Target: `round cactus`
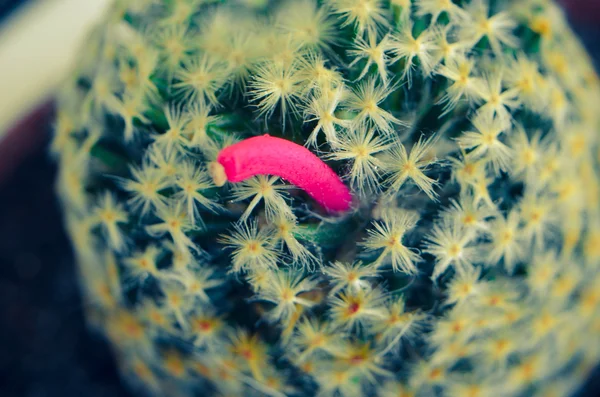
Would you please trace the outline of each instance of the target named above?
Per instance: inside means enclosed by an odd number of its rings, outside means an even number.
[[[600,211],[598,126],[599,80],[584,50],[567,25],[559,8],[548,0],[292,0],[286,1],[120,0],[88,41],[77,70],[61,90],[53,151],[60,165],[57,187],[80,270],[90,322],[107,334],[128,382],[151,394],[212,396],[443,396],[564,395],[574,394],[600,358]]]

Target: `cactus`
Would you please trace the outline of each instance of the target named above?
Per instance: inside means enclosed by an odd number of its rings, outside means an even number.
[[[566,395],[574,394],[600,359],[600,216],[598,167],[599,81],[587,55],[568,26],[559,8],[548,0],[292,0],[286,1],[120,0],[88,40],[77,69],[61,90],[52,152],[60,165],[57,186],[80,271],[89,323],[103,331],[112,344],[126,380],[141,392],[158,395],[241,396],[443,396]]]

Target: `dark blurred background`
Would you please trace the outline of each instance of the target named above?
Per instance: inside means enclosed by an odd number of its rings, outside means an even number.
[[[68,397],[72,396],[113,397],[130,396],[121,384],[109,347],[101,337],[89,331],[84,324],[82,305],[77,285],[76,270],[65,233],[54,192],[55,166],[45,151],[51,131],[52,106],[50,102],[36,110],[26,119],[13,128],[8,137],[0,139],[0,397]],[[598,65],[600,61],[600,0],[565,0],[574,28],[580,35]],[[0,0],[0,23],[27,1],[21,0]],[[596,372],[581,394],[587,396],[600,396],[600,371]]]
[[[0,0],[0,18],[4,18],[4,16],[11,12],[21,4],[25,2],[26,1],[18,0]]]

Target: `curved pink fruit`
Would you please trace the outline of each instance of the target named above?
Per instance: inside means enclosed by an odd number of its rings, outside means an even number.
[[[213,163],[211,170],[216,183],[221,186],[225,181],[234,182],[240,182],[257,175],[275,175],[304,190],[315,200],[330,212],[339,212],[349,210],[352,199],[350,192],[339,177],[331,168],[305,147],[284,139],[264,135],[247,139],[222,150],[217,157],[217,162],[220,166]]]

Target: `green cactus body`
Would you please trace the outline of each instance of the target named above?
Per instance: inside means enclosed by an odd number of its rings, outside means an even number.
[[[61,92],[53,151],[60,165],[57,185],[80,270],[90,322],[102,329],[111,342],[127,379],[141,390],[160,395],[239,396],[443,396],[566,395],[574,393],[600,358],[600,229],[598,161],[599,82],[590,61],[555,4],[544,0],[295,0],[291,1],[121,0],[82,50],[80,66]],[[351,212],[329,214],[300,189],[270,174],[218,187],[208,170],[221,151],[236,142],[267,133],[307,147],[343,178],[354,198]]]

